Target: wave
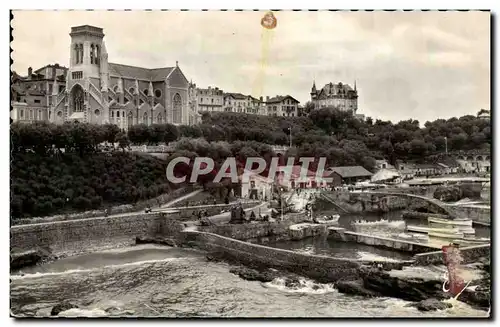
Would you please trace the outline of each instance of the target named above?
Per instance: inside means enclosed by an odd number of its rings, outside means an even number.
[[[86,269],[72,269],[64,271],[56,272],[38,272],[30,274],[25,274],[21,271],[14,275],[9,276],[11,280],[18,280],[34,278],[42,278],[48,276],[57,276],[73,274],[78,273],[87,273],[99,271],[103,269],[116,268],[121,268],[129,266],[136,266],[145,264],[165,262],[182,261],[192,259],[196,259],[198,258],[186,257],[180,258],[171,258],[139,261],[128,263],[113,265],[109,265]]]
[[[337,292],[334,288],[333,284],[321,284],[301,277],[297,279],[290,279],[286,277],[279,277],[270,282],[264,283],[264,286],[278,289],[282,291],[294,293],[322,294],[328,293]]]

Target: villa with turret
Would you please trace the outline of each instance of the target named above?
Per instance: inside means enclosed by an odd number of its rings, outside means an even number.
[[[358,108],[358,95],[356,85],[354,82],[354,88],[347,84],[339,83],[335,84],[331,82],[317,91],[315,83],[314,81],[313,84],[310,95],[311,95],[311,101],[315,106],[315,108],[320,108],[329,106],[333,106],[345,111],[350,110],[355,114]]]

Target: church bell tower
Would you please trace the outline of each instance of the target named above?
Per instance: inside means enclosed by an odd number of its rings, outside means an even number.
[[[71,41],[70,64],[66,90],[67,90],[68,104],[66,109],[67,113],[66,118],[80,121],[94,123],[103,123],[108,121],[109,110],[107,104],[108,78],[109,80],[106,48],[104,44],[104,34],[102,28],[87,25],[71,27]]]

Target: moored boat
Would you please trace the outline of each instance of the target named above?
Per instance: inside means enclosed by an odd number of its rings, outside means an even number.
[[[444,219],[432,217],[428,217],[428,221],[429,223],[446,225],[447,226],[472,226],[472,220],[468,219]]]
[[[433,237],[447,239],[461,239],[465,236],[463,235],[465,234],[457,232],[455,233],[445,232],[447,233],[431,231],[429,232],[428,233],[429,237]]]
[[[333,215],[329,216],[325,216],[320,218],[314,218],[315,223],[322,224],[330,224],[337,223],[340,217],[340,215]]]
[[[407,230],[412,232],[423,233],[435,232],[436,233],[458,233],[460,232],[458,228],[452,228],[454,229],[446,228],[432,228],[420,226],[413,226],[409,225],[408,227],[407,225]]]

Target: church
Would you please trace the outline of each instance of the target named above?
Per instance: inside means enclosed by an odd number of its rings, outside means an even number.
[[[141,124],[171,123],[177,125],[190,123],[189,101],[189,82],[179,67],[177,61],[175,66],[152,69],[132,66],[109,62],[104,39],[103,29],[98,27],[84,25],[71,28],[70,64],[67,73],[64,87],[60,87],[58,80],[54,78],[54,84],[48,106],[48,120],[55,123],[61,123],[74,120],[96,124],[113,123],[126,130],[132,125]]]

